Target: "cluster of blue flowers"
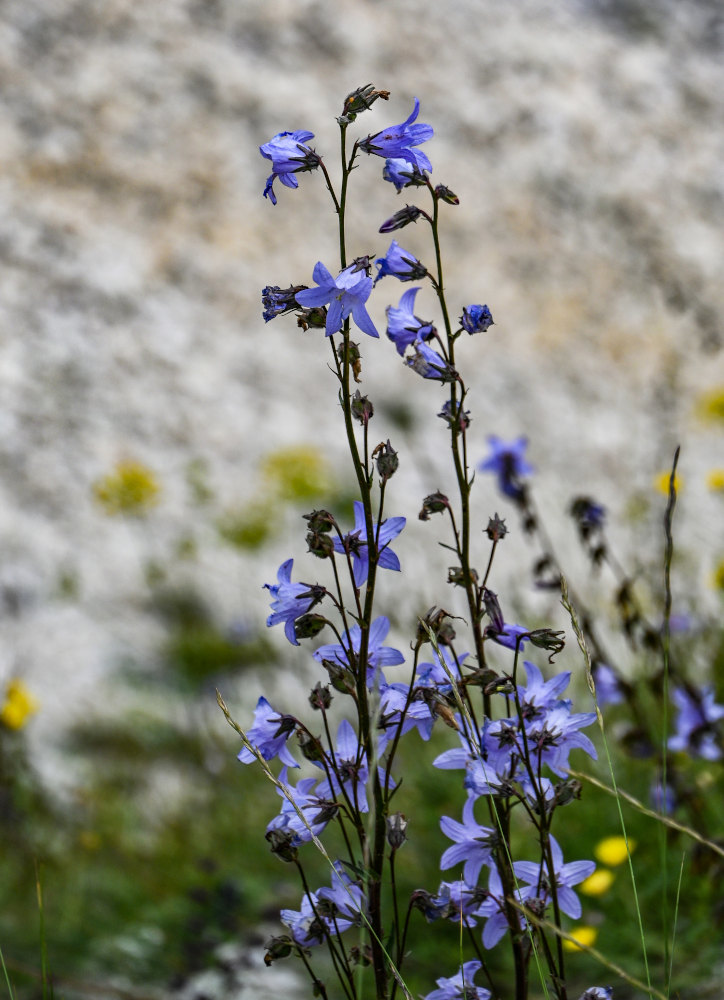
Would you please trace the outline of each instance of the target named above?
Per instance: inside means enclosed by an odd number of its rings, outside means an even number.
[[[264,321],[296,311],[300,327],[325,330],[361,498],[354,503],[354,527],[345,531],[327,510],[307,514],[309,552],[332,565],[327,584],[292,581],[293,559],[280,565],[276,583],[266,585],[272,598],[268,626],[282,625],[287,640],[295,646],[330,627],[335,639],[317,646],[311,655],[327,677],[310,692],[309,704],[323,719],[324,736],[315,735],[299,713],[283,714],[261,696],[238,757],[243,764],[279,760],[283,767],[275,781],[282,808],[268,823],[266,837],[275,855],[298,866],[305,888],[299,910],[285,909],[280,916],[288,932],[268,943],[267,962],[294,953],[302,957],[318,994],[327,995],[307,960],[310,948],[326,944],[348,1000],[358,1000],[352,967],[359,964],[372,966],[377,1000],[394,1000],[399,975],[391,976],[390,963],[403,964],[410,913],[418,909],[428,921],[446,919],[472,930],[481,924],[483,949],[492,949],[508,934],[512,947],[518,997],[525,991],[531,955],[542,942],[553,995],[566,999],[563,947],[548,940],[540,922],[581,918],[581,904],[573,888],[595,871],[592,860],[566,861],[552,830],[554,814],[580,797],[580,786],[568,777],[570,753],[580,750],[596,759],[595,746],[583,731],[596,720],[596,713],[579,713],[564,695],[571,677],[569,670],[546,677],[532,660],[522,662],[526,683],[519,683],[519,659],[526,648],[545,649],[552,659],[563,647],[562,633],[508,622],[488,581],[496,549],[508,530],[496,512],[485,531],[492,545],[484,577],[472,567],[469,494],[475,474],[468,466],[466,387],[454,354],[461,334],[487,334],[494,322],[487,304],[465,304],[454,330],[444,296],[438,237],[438,208],[460,201],[450,188],[430,183],[431,161],[419,147],[433,137],[432,127],[419,121],[419,101],[406,120],[360,139],[346,152],[347,128],[360,114],[390,94],[367,85],[347,96],[340,119],[343,184],[338,194],[307,130],[281,132],[259,150],[273,165],[263,193],[275,206],[274,180],[296,189],[298,173],[321,169],[338,217],[341,253],[337,275],[319,260],[312,271],[313,285],[266,286],[262,294]],[[404,291],[397,305],[386,306],[387,336],[406,365],[422,377],[448,387],[439,415],[447,423],[459,496],[459,523],[451,499],[437,491],[424,498],[420,519],[439,512],[449,518],[456,561],[447,580],[464,594],[473,652],[458,652],[450,614],[434,609],[420,617],[412,643],[413,663],[387,642],[391,621],[373,610],[379,570],[401,571],[401,562],[392,546],[407,524],[404,516],[382,517],[386,490],[399,462],[389,440],[369,453],[367,430],[375,409],[367,397],[350,391],[350,377],[359,382],[359,346],[350,340],[352,324],[372,339],[380,336],[367,307],[374,288],[387,276],[403,282],[427,282],[439,301],[444,321],[438,325],[415,313],[420,285]],[[451,844],[442,850],[439,869],[460,871],[461,878],[412,893],[403,930],[396,898],[394,929],[383,924],[385,844],[395,893],[394,857],[406,841],[407,818],[390,810],[397,746],[413,730],[426,743],[440,720],[460,743],[436,757],[436,769],[464,771],[462,819],[442,816],[439,827]],[[433,228],[437,265],[431,270],[393,238],[384,256],[347,259],[344,230],[347,184],[360,152],[385,159],[381,178],[400,191],[422,189],[432,198],[432,211],[408,204],[378,227],[383,235],[419,221]],[[711,693],[680,686],[673,695],[679,714],[669,750],[693,752],[710,761],[722,756],[718,725],[724,714]],[[488,452],[476,469],[495,475],[500,494],[520,512],[524,530],[533,533],[537,525],[529,494],[526,437],[508,441],[489,435]],[[338,826],[349,855],[334,862],[330,885],[312,891],[304,878],[300,850],[323,835],[329,823]],[[478,948],[479,958],[464,962],[452,978],[440,978],[427,1000],[489,1000],[492,991],[472,982],[481,971],[493,982]],[[570,510],[593,562],[605,559],[604,507],[584,496]],[[597,654],[592,670],[601,704],[623,701],[627,690],[621,676]],[[509,820],[514,810],[529,818],[538,860],[512,858]],[[555,559],[546,553],[539,566],[539,586],[560,586]],[[350,710],[333,731],[327,713],[333,697],[347,697]],[[367,947],[344,950],[340,935],[352,928],[363,928]],[[293,735],[310,772],[293,782],[289,773],[300,766],[288,744]],[[578,1000],[612,1000],[610,987],[590,987]],[[435,653],[426,660],[421,651],[430,642]],[[408,682],[388,672],[404,667]]]

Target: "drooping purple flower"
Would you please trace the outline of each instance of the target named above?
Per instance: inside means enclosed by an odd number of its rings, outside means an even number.
[[[436,980],[438,989],[432,991],[423,998],[423,1000],[489,1000],[491,993],[486,988],[475,986],[473,982],[474,977],[482,966],[482,962],[478,960],[470,960],[462,965],[455,976],[448,978],[443,977]]]
[[[474,799],[468,798],[463,808],[463,822],[461,823],[446,816],[441,817],[440,825],[444,834],[455,843],[446,849],[441,858],[440,866],[443,870],[463,863],[463,876],[466,883],[471,886],[476,884],[482,867],[490,862],[498,837],[494,829],[483,826],[476,822],[474,814]]]
[[[326,320],[326,335],[330,336],[340,331],[344,321],[351,315],[360,330],[372,337],[380,337],[364,305],[370,295],[373,285],[372,279],[367,276],[366,270],[355,263],[341,271],[336,280],[321,261],[314,266],[313,278],[319,287],[305,289],[297,294],[296,299],[300,306],[311,308],[329,304]]]
[[[463,313],[460,319],[461,327],[470,335],[480,332],[486,332],[490,326],[494,323],[491,313],[487,305],[475,304],[463,308]]]
[[[403,281],[419,280],[427,275],[427,269],[411,252],[406,250],[399,245],[396,240],[392,240],[386,256],[375,259],[378,267],[378,273],[374,284],[387,275],[392,275]]]
[[[334,538],[334,550],[342,554],[349,552],[352,560],[354,581],[358,588],[367,578],[369,567],[368,541],[365,522],[364,507],[361,501],[354,501],[354,529],[341,539]],[[382,522],[378,529],[377,524],[373,524],[373,535],[378,545],[378,567],[399,571],[401,567],[398,557],[389,547],[391,541],[399,535],[407,522],[404,517],[392,517]]]
[[[296,619],[307,613],[319,598],[314,589],[303,583],[291,583],[291,573],[293,565],[293,559],[289,559],[280,566],[277,575],[277,584],[264,584],[263,588],[268,589],[273,599],[271,605],[272,612],[267,619],[267,626],[272,627],[284,621],[286,638],[294,645],[299,645],[295,632],[294,624]]]
[[[492,435],[487,437],[490,449],[488,457],[478,465],[478,470],[494,472],[497,476],[499,487],[504,494],[512,499],[517,501],[521,500],[524,494],[524,488],[520,479],[534,471],[532,466],[526,461],[524,454],[527,447],[527,438],[521,437],[511,443],[506,443],[496,436]]]
[[[378,741],[378,755],[381,756],[390,740],[394,739],[400,725],[402,726],[400,735],[404,735],[415,727],[424,742],[430,739],[435,719],[427,703],[410,695],[409,685],[402,683],[385,684],[380,685],[380,704],[378,728],[381,732]]]
[[[605,663],[599,662],[593,666],[592,671],[596,694],[596,700],[599,707],[611,704],[619,704],[624,701],[624,694],[617,676],[613,669]]]
[[[416,340],[412,345],[414,353],[405,357],[405,363],[424,378],[440,381],[446,383],[457,381],[459,376],[456,370],[436,351],[431,348],[424,341]]]
[[[390,629],[389,618],[380,615],[370,626],[368,641],[366,682],[368,687],[373,687],[381,667],[398,665],[404,662],[404,655],[396,649],[382,645]],[[312,655],[320,663],[324,660],[330,660],[349,670],[358,665],[358,661],[361,644],[362,632],[360,625],[353,625],[343,638],[343,644],[326,644],[319,647]]]
[[[568,756],[572,749],[584,749],[593,759],[597,759],[597,753],[592,741],[578,730],[594,723],[597,717],[595,713],[571,713],[569,703],[557,702],[552,708],[536,718],[526,726],[527,747],[532,761],[539,765],[547,765],[553,773],[560,777],[565,777],[568,769]]]
[[[547,904],[552,900],[551,883],[554,878],[557,891],[558,904],[561,910],[574,920],[581,916],[581,902],[571,888],[592,874],[596,866],[594,861],[578,861],[564,864],[562,851],[552,834],[549,838],[554,871],[550,874],[547,863],[539,864],[523,861],[514,862],[513,867],[516,878],[525,883],[533,890],[533,895]]]
[[[421,289],[417,287],[404,292],[397,307],[389,305],[386,310],[387,318],[387,337],[395,343],[398,354],[402,356],[406,348],[411,345],[417,340],[426,340],[434,335],[435,329],[431,323],[425,323],[413,313],[416,295]]]
[[[485,630],[485,636],[491,639],[498,644],[515,651],[517,649],[522,652],[529,639],[530,630],[518,624],[513,624],[505,623],[502,631],[498,631],[490,624]]]
[[[577,1000],[613,1000],[613,987],[589,987]]]
[[[298,309],[296,294],[308,287],[301,285],[282,289],[277,286],[266,286],[262,291],[263,319],[267,322],[279,315]]]
[[[562,693],[569,684],[571,675],[570,671],[561,672],[546,682],[539,668],[534,664],[528,661],[524,661],[528,684],[524,686],[518,685],[518,692],[523,719],[527,722],[539,717],[552,708],[563,705],[569,709],[570,701],[563,702],[559,701],[558,695]]]
[[[475,912],[476,916],[486,918],[486,922],[482,936],[482,941],[485,948],[489,950],[495,946],[509,929],[508,919],[505,908],[505,895],[502,882],[496,866],[492,866],[490,872],[487,896]],[[534,892],[528,887],[516,886],[513,891],[514,898],[519,905],[524,905]],[[525,926],[525,920],[521,913],[516,910],[516,917],[518,928],[522,930]]]
[[[399,158],[391,158],[386,160],[382,175],[384,180],[393,183],[398,193],[406,186],[417,186],[424,185],[425,181],[424,176],[416,166],[405,159]]]
[[[443,693],[449,692],[452,688],[452,680],[459,681],[462,677],[460,666],[470,654],[466,652],[461,654],[456,658],[447,646],[439,646],[439,652],[443,660],[442,664],[438,657],[432,662],[419,662],[416,669],[416,685],[422,687],[434,687]]]
[[[361,751],[358,737],[349,721],[345,719],[340,722],[338,727],[336,745],[333,756],[335,765],[330,768],[330,778],[322,782],[317,789],[317,795],[330,800],[343,793],[359,812],[368,812],[368,806],[365,787],[369,776],[369,772],[366,757]],[[322,767],[321,762],[313,761],[317,766]]]
[[[286,747],[286,742],[295,729],[296,721],[295,717],[282,715],[274,710],[268,701],[262,696],[258,700],[254,715],[254,724],[246,733],[247,741],[260,753],[264,760],[271,760],[278,756],[283,764],[295,768],[299,766]],[[253,763],[258,759],[249,748],[243,747],[236,758],[243,763]]]
[[[415,98],[413,111],[405,122],[385,129],[368,137],[359,143],[359,148],[367,153],[376,155],[389,159],[402,159],[417,167],[419,171],[432,171],[432,166],[426,154],[413,148],[432,138],[434,131],[430,125],[422,123],[415,124],[419,113],[419,100]]]
[[[281,920],[290,930],[294,941],[304,947],[311,947],[322,943],[328,935],[334,935],[360,923],[365,905],[364,897],[359,887],[351,882],[338,862],[333,873],[331,888],[324,888],[303,896],[299,912],[284,908],[281,912]]]
[[[281,812],[268,824],[267,830],[284,828],[293,832],[295,836],[294,846],[310,841],[313,835],[318,836],[324,829],[327,824],[336,814],[338,807],[332,800],[320,798],[314,787],[317,782],[317,778],[301,778],[295,786],[290,785],[286,766],[280,771],[279,780],[283,788],[277,788],[277,792],[282,798]],[[303,819],[298,815],[302,813]]]
[[[273,182],[277,177],[286,187],[298,188],[296,173],[316,169],[321,162],[321,157],[305,144],[314,137],[314,133],[304,130],[297,130],[278,133],[267,143],[259,147],[261,154],[272,162],[273,171],[267,180],[263,194],[271,200],[272,204],[276,205],[277,201],[273,188]]]
[[[724,706],[718,705],[714,702],[714,692],[712,688],[706,688],[699,693],[692,689],[688,691],[682,688],[676,688],[671,695],[678,711],[675,734],[669,738],[668,745],[670,750],[686,752],[694,756],[709,760],[718,760],[722,757],[721,740],[721,731],[715,724],[724,717]]]

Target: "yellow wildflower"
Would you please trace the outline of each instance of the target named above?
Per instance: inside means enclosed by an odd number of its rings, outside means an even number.
[[[603,864],[613,867],[621,864],[627,860],[628,855],[626,845],[626,840],[621,836],[611,836],[603,839],[595,846],[594,851],[595,858]],[[629,850],[632,854],[636,846],[635,841],[628,839],[628,846]]]
[[[698,414],[705,420],[712,422],[724,421],[724,387],[719,387],[710,390],[702,395],[699,399],[697,406]]]
[[[580,950],[581,946],[590,947],[595,943],[598,935],[598,929],[589,925],[582,925],[574,929],[569,933],[579,944],[573,942],[566,939],[563,940],[563,948],[568,951],[575,951]]]
[[[670,476],[670,471],[666,471],[659,474],[655,477],[654,483],[656,490],[666,496],[668,496],[669,492]],[[681,478],[677,473],[674,478],[674,487],[677,494],[680,493],[683,483]]]
[[[320,451],[312,446],[298,445],[276,450],[265,457],[261,468],[262,474],[274,493],[282,499],[290,501],[313,501],[329,492],[333,485],[332,477],[328,464]]]
[[[28,718],[37,711],[39,705],[37,701],[23,682],[17,678],[13,678],[7,683],[4,703],[0,709],[0,722],[10,729],[19,730],[24,726]]]
[[[724,468],[715,468],[708,473],[706,481],[709,489],[716,492],[724,492]]]
[[[157,502],[160,489],[158,481],[153,471],[141,463],[133,460],[124,460],[117,464],[114,471],[99,479],[93,486],[93,492],[96,499],[109,515],[124,514],[140,515]]]
[[[615,877],[613,872],[605,868],[600,868],[594,872],[582,882],[579,886],[580,891],[589,896],[597,896],[602,895],[607,892],[613,882]]]
[[[722,591],[724,591],[724,560],[721,560],[716,566],[712,575],[712,582],[715,589]]]

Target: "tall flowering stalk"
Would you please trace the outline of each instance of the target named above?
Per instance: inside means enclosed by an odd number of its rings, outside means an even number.
[[[547,915],[559,929],[563,913],[575,921],[582,911],[573,887],[593,872],[593,861],[566,861],[552,831],[554,814],[576,800],[581,788],[566,777],[570,752],[596,753],[583,730],[595,720],[594,713],[576,713],[564,695],[569,673],[546,678],[533,661],[519,662],[526,645],[552,658],[563,646],[561,633],[509,623],[491,586],[495,555],[508,530],[496,512],[486,525],[487,551],[482,552],[470,518],[474,469],[470,462],[468,392],[455,351],[461,335],[485,334],[494,322],[487,304],[465,304],[456,325],[446,298],[440,230],[442,213],[459,200],[448,186],[431,183],[432,162],[420,147],[434,136],[431,126],[419,121],[419,101],[404,122],[350,142],[347,131],[359,115],[390,94],[368,85],[347,96],[340,117],[340,173],[337,187],[321,155],[306,144],[314,135],[306,130],[282,132],[259,148],[274,167],[263,193],[276,205],[273,181],[298,188],[297,172],[320,171],[338,220],[339,262],[315,262],[311,285],[267,286],[262,294],[265,321],[295,311],[300,327],[325,331],[358,495],[351,529],[325,509],[306,514],[308,551],[327,564],[326,583],[313,582],[288,559],[268,586],[272,599],[268,626],[283,624],[286,637],[294,645],[328,630],[332,635],[312,653],[327,678],[310,692],[310,708],[319,713],[321,733],[260,697],[251,729],[237,728],[243,743],[238,760],[263,767],[281,796],[281,810],[268,824],[266,838],[274,854],[298,869],[303,892],[299,908],[281,911],[286,931],[267,943],[267,963],[295,953],[305,965],[317,995],[331,996],[331,988],[320,977],[312,949],[326,947],[337,978],[338,994],[350,1000],[393,1000],[404,984],[412,920],[450,920],[465,928],[475,955],[450,976],[438,978],[428,1000],[501,997],[527,1000],[533,961],[558,1000],[569,1000],[561,937],[546,930]],[[384,278],[431,284],[441,313],[438,324],[414,315],[418,285],[387,309],[387,335],[412,372],[444,388],[446,398],[435,406],[447,429],[458,494],[452,499],[438,492],[423,498],[421,520],[440,512],[447,520],[455,559],[447,580],[464,594],[469,651],[463,651],[448,613],[434,609],[410,624],[412,661],[386,642],[390,624],[377,602],[378,572],[404,569],[395,547],[406,523],[403,515],[388,516],[385,494],[400,460],[389,440],[370,449],[369,427],[375,413],[372,401],[360,393],[361,355],[355,329],[376,340],[380,335],[367,306],[374,289]],[[462,818],[441,816],[441,870],[453,869],[458,879],[401,899],[396,857],[407,839],[408,818],[391,805],[400,785],[396,767],[399,746],[413,729],[424,742],[440,722],[457,745],[436,757],[435,768],[464,772]],[[378,227],[383,235],[420,221],[429,226],[433,264],[429,266],[394,240],[377,260],[348,249],[345,224],[350,182],[363,154],[385,160],[381,176],[397,190],[421,191],[428,204],[405,206]],[[491,454],[481,467],[497,474],[503,493],[518,503],[525,495],[525,478],[532,470],[523,457],[524,439],[510,447],[491,437]],[[330,824],[339,827],[345,856],[330,860],[331,884],[315,889],[309,884],[303,860],[310,841],[328,857],[323,839]],[[513,983],[496,983],[484,954],[507,938],[514,967]],[[528,820],[535,860],[513,857],[512,818],[520,814]],[[329,710],[334,697],[347,699],[347,716],[334,726]],[[289,772],[300,764],[289,747],[293,736],[308,767],[294,784]],[[276,777],[269,765],[278,758],[283,766]],[[354,927],[357,944],[347,943]],[[481,974],[487,986],[472,983]],[[369,967],[374,986],[364,979]]]

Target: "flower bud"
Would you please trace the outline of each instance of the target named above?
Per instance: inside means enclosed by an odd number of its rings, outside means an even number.
[[[422,212],[418,207],[407,205],[404,209],[399,210],[379,227],[379,232],[383,234],[391,232],[405,227],[411,223],[416,222]]]
[[[496,511],[494,517],[490,518],[486,530],[486,532],[490,540],[496,542],[502,540],[508,532],[504,519],[500,519]]]
[[[388,843],[393,850],[398,850],[407,839],[406,830],[409,823],[403,813],[395,813],[387,816],[387,839]]]
[[[496,632],[503,632],[505,628],[505,620],[496,594],[485,587],[483,593],[483,600],[485,612],[490,618]]]
[[[308,551],[319,558],[329,558],[334,550],[334,545],[332,540],[328,534],[324,534],[313,531],[307,533],[306,539],[308,546]]]
[[[324,686],[318,681],[312,690],[309,697],[309,702],[313,709],[318,710],[325,710],[329,708],[331,703],[332,697],[328,686]]]
[[[389,100],[390,91],[380,90],[375,90],[373,84],[369,84],[352,91],[344,100],[342,115],[337,119],[338,123],[344,125],[351,123],[356,119],[357,115],[371,108],[377,99]]]
[[[347,362],[350,364],[355,382],[360,383],[361,367],[361,356],[358,343],[352,341],[346,342],[342,341],[339,346],[338,351],[339,360],[343,365]]]
[[[297,325],[305,331],[309,329],[326,329],[326,324],[327,310],[325,306],[301,309],[297,318]]]
[[[297,737],[300,749],[305,759],[311,762],[317,762],[323,760],[324,754],[319,739],[314,737],[305,730],[297,729]]]
[[[295,636],[298,639],[315,637],[324,628],[327,623],[327,619],[323,616],[315,613],[307,613],[296,620],[294,624]]]
[[[275,960],[288,957],[292,953],[293,947],[293,940],[287,935],[272,936],[265,944],[266,952],[264,959],[265,966],[269,967]]]
[[[368,967],[372,965],[373,958],[371,945],[367,944],[362,948],[356,945],[351,948],[349,952],[349,958],[353,966],[360,965],[364,967]]]
[[[296,835],[293,831],[283,828],[281,829],[271,829],[266,832],[265,839],[269,842],[271,851],[274,854],[282,860],[288,862],[296,861],[298,854],[297,848],[294,844]]]
[[[446,645],[453,641],[455,637],[455,632],[453,627],[444,620],[450,617],[446,611],[433,606],[419,623],[416,635],[417,641],[422,643],[430,641],[429,632],[432,632],[433,635],[440,644]]]
[[[425,497],[423,501],[423,505],[419,515],[419,519],[425,521],[429,520],[430,514],[441,513],[450,508],[449,499],[439,491]]]
[[[340,693],[351,694],[355,692],[355,686],[349,670],[342,666],[338,662],[327,659],[322,659],[322,665],[327,671],[332,687]]]
[[[543,628],[534,630],[528,634],[531,643],[537,647],[550,651],[549,663],[565,647],[565,632],[561,630],[555,631],[549,628]]]
[[[357,389],[351,401],[351,408],[352,416],[362,424],[366,426],[374,413],[373,403],[366,396],[362,396]]]
[[[303,519],[307,520],[310,532],[321,533],[329,533],[336,525],[335,519],[331,513],[325,509],[315,510],[309,514],[303,515]]]
[[[437,199],[443,201],[448,204],[455,206],[459,205],[459,197],[446,186],[441,184],[436,186],[434,190],[434,194]]]
[[[463,308],[463,313],[459,321],[462,328],[470,335],[480,332],[486,332],[490,325],[494,324],[492,315],[487,305],[474,304]]]
[[[380,443],[374,450],[372,454],[373,458],[377,457],[377,470],[381,480],[386,483],[396,471],[399,465],[398,453],[392,447],[389,440],[385,443]]]
[[[574,800],[580,799],[582,792],[582,783],[576,779],[569,779],[555,784],[555,805],[565,805]]]

